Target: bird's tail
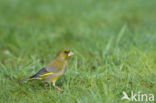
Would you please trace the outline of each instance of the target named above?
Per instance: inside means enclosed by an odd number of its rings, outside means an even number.
[[[19,80],[19,82],[23,82],[36,79],[41,79],[39,78],[38,77],[35,73],[35,75],[31,76],[28,78],[21,80]]]
[[[24,82],[32,79],[30,78],[25,78],[27,79],[19,80],[19,82]]]

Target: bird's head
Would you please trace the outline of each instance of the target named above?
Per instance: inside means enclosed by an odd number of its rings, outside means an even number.
[[[74,55],[74,53],[69,50],[64,50],[60,52],[56,57],[57,59],[66,60],[70,57]]]

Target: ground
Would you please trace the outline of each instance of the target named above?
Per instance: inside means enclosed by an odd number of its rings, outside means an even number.
[[[79,103],[128,103],[128,100],[121,100],[122,92],[125,91],[130,96],[132,91],[136,93],[156,94],[156,28],[156,1],[154,0],[77,0],[5,0],[1,0],[0,3],[0,89],[0,99],[2,103]],[[54,59],[57,53],[63,49],[71,49],[75,54],[70,60],[66,73],[56,84],[65,91],[62,93],[58,93],[56,89],[51,86],[50,84],[39,81],[31,81],[24,83],[20,83],[17,81],[26,78],[34,74]]]

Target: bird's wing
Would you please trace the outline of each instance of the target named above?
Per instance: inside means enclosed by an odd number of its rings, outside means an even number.
[[[43,75],[47,73],[49,73],[46,68],[42,68],[41,70],[34,75],[29,78],[33,78],[36,79]]]
[[[59,71],[59,69],[53,68],[42,68],[41,70],[34,75],[29,78],[32,79],[41,79],[45,78],[45,76],[53,74]]]
[[[60,71],[61,70],[56,68],[50,67],[52,68],[46,68],[48,72],[54,72],[55,73]]]

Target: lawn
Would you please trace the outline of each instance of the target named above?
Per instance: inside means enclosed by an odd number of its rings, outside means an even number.
[[[156,0],[0,0],[0,103],[128,103],[134,101],[122,100],[124,90],[130,97],[132,91],[139,94],[152,94],[156,97],[156,4]],[[65,75],[56,83],[64,92],[60,93],[48,83],[37,81],[29,81],[25,83],[20,83],[17,81],[26,78],[34,74],[53,60],[58,52],[64,49],[71,49],[75,54],[70,60]]]

